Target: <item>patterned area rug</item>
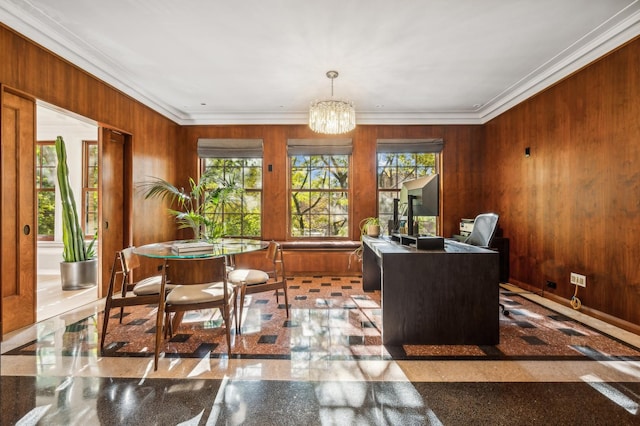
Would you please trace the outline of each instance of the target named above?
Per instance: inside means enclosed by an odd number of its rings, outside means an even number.
[[[553,360],[640,360],[640,350],[510,292],[501,289],[500,298],[510,312],[510,316],[500,315],[500,344],[495,346],[453,345],[407,345],[394,347],[382,345],[380,330],[380,292],[363,292],[361,277],[292,277],[288,280],[290,315],[287,319],[282,293],[277,300],[273,291],[247,296],[241,335],[232,334],[232,357],[248,359],[335,360],[370,359],[406,359]],[[188,312],[179,328],[160,350],[167,358],[215,357],[226,356],[227,350],[224,330],[218,309]],[[154,306],[126,308],[122,324],[118,320],[119,314],[114,311],[109,323],[103,357],[153,357],[156,310]],[[67,327],[62,337],[63,355],[96,354],[99,350],[99,331],[103,318],[102,314],[89,317]],[[52,333],[4,355],[45,355],[59,348],[59,337]]]

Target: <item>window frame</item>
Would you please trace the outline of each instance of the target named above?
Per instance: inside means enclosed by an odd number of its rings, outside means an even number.
[[[207,165],[207,161],[222,161],[223,165],[222,176],[227,176],[226,169],[226,165],[227,161],[236,162],[240,161],[243,163],[241,167],[242,171],[242,191],[240,203],[241,209],[241,213],[227,213],[223,203],[221,214],[222,222],[224,222],[225,215],[232,214],[239,214],[241,231],[239,235],[227,235],[225,232],[225,236],[235,237],[239,238],[262,239],[264,224],[264,170],[263,168],[264,160],[262,156],[230,157],[200,157],[200,174],[201,176],[207,172],[207,170],[217,166]],[[259,194],[259,197],[254,197],[259,199],[259,231],[258,235],[249,235],[244,232],[246,222],[244,218],[248,215],[257,215],[246,211],[245,193],[254,194]],[[247,167],[254,167],[260,169],[260,188],[249,188],[245,187],[245,176],[244,172]],[[247,166],[246,161],[260,160],[260,166]]]
[[[440,173],[441,167],[442,155],[440,151],[436,152],[392,152],[387,151],[376,151],[376,183],[377,189],[376,193],[377,199],[377,215],[382,226],[388,230],[388,224],[392,217],[392,215],[381,209],[382,194],[392,194],[391,199],[400,198],[400,193],[403,183],[418,178],[434,174]],[[391,167],[395,169],[394,176],[396,176],[395,187],[382,188],[380,185],[381,179],[381,168]],[[419,169],[418,158],[419,155],[428,155],[430,154],[434,155],[434,164],[431,173],[421,174]],[[427,216],[434,219],[414,220],[418,222],[421,229],[429,228],[424,224],[433,223],[435,228],[432,231],[434,235],[440,235],[441,221],[439,216]],[[384,166],[380,164],[381,155],[392,156],[396,157],[393,166]],[[400,166],[398,160],[398,156],[410,156],[415,157],[411,166],[405,165]],[[398,176],[400,176],[399,169],[408,169],[413,168],[412,177],[403,179],[401,182]],[[400,216],[406,216],[406,214],[401,211]]]
[[[289,153],[287,157],[288,161],[288,173],[287,186],[288,190],[287,205],[287,238],[293,240],[349,240],[353,226],[352,221],[352,202],[353,196],[351,186],[353,157],[350,153],[334,152],[326,152],[321,154],[316,152],[314,153],[299,153],[293,154]],[[333,194],[346,194],[347,198],[346,217],[346,226],[344,236],[336,235],[325,235],[321,236],[303,235],[293,235],[293,216],[294,212],[292,211],[293,195],[294,192],[300,192],[302,188],[293,188],[292,176],[293,170],[293,158],[296,157],[334,157],[337,156],[345,157],[346,163],[347,186],[343,188],[332,189],[330,188],[311,188],[302,190],[309,193],[314,192]],[[331,209],[326,214],[329,224],[332,216]],[[309,163],[311,163],[311,158],[309,158]],[[327,165],[327,160],[323,162]]]
[[[54,241],[55,237],[55,232],[56,224],[55,226],[56,203],[56,189],[55,172],[57,168],[57,157],[54,156],[55,160],[53,168],[54,168],[54,179],[53,186],[49,188],[45,188],[41,187],[42,178],[44,169],[42,160],[42,156],[37,155],[38,149],[36,149],[35,168],[35,178],[36,200],[40,199],[40,192],[53,192],[54,196],[53,223],[53,233],[50,235],[39,234],[39,224],[37,227],[37,241]],[[44,141],[36,141],[36,148],[43,146],[53,146],[55,149],[55,141],[49,140]],[[38,200],[37,204],[36,218],[39,216],[40,206]]]
[[[99,157],[98,140],[82,140],[82,194],[81,198],[82,202],[82,226],[85,239],[91,239],[95,237],[94,233],[88,235],[89,223],[89,214],[87,202],[89,194],[95,193],[95,197],[96,201],[94,217],[95,217],[95,231],[97,234],[99,222],[98,221],[99,208],[98,201],[99,171]],[[95,183],[95,187],[89,185],[90,168],[95,167],[97,171],[97,178]],[[95,166],[91,166],[90,159],[91,153],[90,151],[91,147],[95,147]]]

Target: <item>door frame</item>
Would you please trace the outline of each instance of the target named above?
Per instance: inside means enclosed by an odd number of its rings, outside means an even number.
[[[124,246],[132,245],[133,239],[132,212],[133,190],[133,137],[131,133],[92,118],[85,117],[97,123],[99,150],[101,149],[101,139],[105,130],[115,131],[124,135],[122,188],[123,192],[123,224],[122,235]],[[34,105],[40,102],[67,112],[73,115],[82,115],[73,111],[40,100],[36,97],[0,84],[0,106],[4,98],[5,91],[33,100]],[[99,229],[98,252],[101,257],[103,241],[101,237],[104,214],[102,208],[99,189]],[[97,300],[103,298],[106,293],[108,282],[102,282],[101,277],[104,275],[100,264],[99,271]],[[2,330],[3,322],[3,302],[0,294],[0,341],[2,341],[4,334]],[[32,228],[37,233],[37,193],[33,187],[35,210],[35,221]],[[33,144],[35,150],[37,126],[36,117],[33,124],[34,138]],[[37,300],[33,305],[33,325],[36,321]],[[33,279],[34,292],[37,285],[37,276],[34,265]],[[37,248],[34,240],[33,256],[37,256]],[[99,171],[101,180],[104,173],[103,167]]]
[[[100,155],[99,156],[101,162],[104,144],[106,135],[111,132],[117,133],[123,136],[124,141],[123,148],[122,188],[123,194],[123,200],[122,215],[123,228],[121,232],[122,240],[118,247],[123,248],[130,246],[133,242],[132,212],[133,188],[133,156],[132,141],[133,137],[130,133],[109,125],[102,123],[98,123],[98,142]],[[99,284],[98,297],[101,298],[105,296],[108,290],[109,283],[108,280],[110,269],[113,265],[113,257],[114,253],[106,253],[104,247],[105,242],[104,233],[106,224],[109,214],[103,211],[103,177],[104,175],[101,169],[99,180],[99,196],[98,200],[99,204],[99,241],[98,252],[100,259],[101,268],[99,274]]]

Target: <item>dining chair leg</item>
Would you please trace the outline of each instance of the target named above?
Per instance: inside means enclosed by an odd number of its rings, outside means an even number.
[[[109,317],[111,308],[111,301],[108,297],[105,303],[104,314],[104,315],[102,327],[102,332],[100,340],[100,352],[102,353],[104,346],[105,339],[107,330]]]
[[[286,313],[287,318],[289,318],[289,307],[287,291],[286,282],[285,280],[284,291],[284,297]]]
[[[121,291],[121,296],[123,299],[126,297],[127,289],[126,275],[124,269],[123,270],[123,275]],[[121,306],[120,308],[119,323],[122,324],[122,320],[124,316],[124,306]],[[117,257],[121,263],[122,262],[123,262],[122,256],[119,252]]]
[[[226,304],[220,310],[224,312],[223,315],[225,323],[225,330],[228,350],[228,354],[229,360],[231,357],[231,348],[230,327],[230,317],[229,306],[230,305]]]
[[[175,331],[173,327],[173,321],[169,312],[166,312],[165,315],[165,322],[166,326],[164,327],[168,328],[170,337],[173,338],[174,331]]]
[[[244,303],[246,294],[246,287],[243,283],[240,289],[240,305],[239,309],[238,326],[238,334],[242,334],[241,323],[242,325],[244,307]]]
[[[165,302],[166,292],[164,291],[166,283],[167,269],[167,262],[165,261],[162,271],[162,282],[158,304],[156,322],[156,333],[154,359],[154,371],[157,371],[158,367],[159,355],[159,351],[162,340],[163,331],[165,316]]]
[[[238,306],[237,302],[238,296],[237,288],[234,288],[233,301],[234,305],[233,310],[234,320],[236,335],[239,335],[240,333],[238,318]]]
[[[120,253],[118,252],[114,258],[110,275],[110,278],[108,292],[105,303],[104,314],[102,329],[102,334],[100,340],[100,350],[102,354],[108,325],[110,311],[112,306],[112,302],[113,290],[117,273],[116,269],[118,264],[120,260]]]

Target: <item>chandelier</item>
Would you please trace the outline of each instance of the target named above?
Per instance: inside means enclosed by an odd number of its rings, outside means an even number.
[[[356,125],[354,103],[347,101],[333,99],[333,80],[338,77],[338,71],[328,71],[326,74],[331,81],[331,100],[318,100],[311,103],[309,114],[309,126],[314,132],[326,134],[340,134],[348,132],[354,129]]]

